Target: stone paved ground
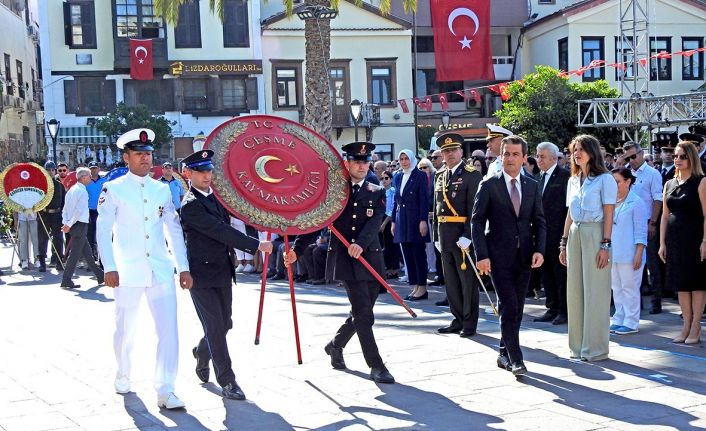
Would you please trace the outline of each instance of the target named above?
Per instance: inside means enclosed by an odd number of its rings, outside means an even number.
[[[543,313],[540,301],[529,300],[521,337],[530,375],[518,380],[494,365],[499,331],[496,318],[486,311],[481,317],[478,336],[468,339],[434,333],[436,328],[449,322],[448,310],[433,305],[444,293],[432,289],[430,299],[413,305],[419,317],[413,320],[386,294],[376,306],[376,334],[384,359],[399,383],[379,386],[367,379],[368,372],[355,337],[344,352],[349,371],[332,370],[322,348],[349,311],[343,290],[332,285],[320,287],[298,285],[296,292],[304,364],[297,366],[288,287],[281,281],[267,288],[261,344],[254,346],[259,286],[256,276],[241,276],[234,292],[234,329],[228,337],[237,377],[248,397],[247,402],[224,401],[213,383],[202,385],[195,378],[190,350],[202,332],[187,292],[178,292],[181,367],[177,382],[177,394],[188,404],[185,411],[160,411],[150,382],[154,363],[155,336],[148,309],[143,305],[134,354],[131,394],[124,396],[113,393],[114,359],[112,352],[113,296],[110,287],[97,287],[86,271],[79,269],[79,291],[61,290],[57,272],[40,273],[9,268],[12,254],[8,245],[0,245],[0,266],[5,272],[0,285],[0,431],[85,430],[356,430],[404,429],[409,430],[682,430],[706,428],[706,350],[702,344],[692,347],[670,343],[680,324],[678,305],[669,302],[660,316],[644,314],[639,335],[611,337],[611,359],[594,364],[568,360],[566,326],[533,323],[531,317]],[[404,296],[409,291],[402,286],[397,290]]]

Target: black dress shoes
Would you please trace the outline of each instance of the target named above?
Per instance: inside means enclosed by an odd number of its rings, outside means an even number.
[[[417,301],[424,300],[428,299],[428,292],[423,293],[425,294],[419,296],[415,296],[409,295],[406,299],[410,301]]]
[[[445,300],[438,301],[434,304],[436,305],[439,306],[449,306],[448,298],[443,299]]]
[[[345,363],[342,352],[343,349],[335,346],[333,342],[329,342],[324,349],[327,355],[329,355],[331,359],[331,364],[334,369],[342,370],[347,368]]]
[[[246,398],[244,393],[240,387],[238,386],[237,382],[229,383],[229,384],[222,388],[222,394],[224,398],[236,400],[245,400]]]
[[[209,359],[204,360],[199,357],[197,353],[197,346],[192,349],[193,356],[197,359],[197,364],[195,370],[197,376],[202,383],[205,383],[209,381],[210,368],[209,367]],[[226,396],[225,393],[226,388],[222,388],[224,389],[224,396]]]
[[[649,312],[651,314],[659,314],[663,311],[662,310],[661,304],[659,304],[653,303]]]
[[[559,325],[566,324],[568,320],[567,321],[567,316],[562,314],[560,314],[556,316],[552,322],[553,325]]]
[[[557,316],[558,315],[548,310],[542,316],[534,318],[533,321],[536,322],[550,322],[554,320]]]
[[[72,283],[74,282],[64,283],[62,282],[60,286],[61,288],[68,289],[75,289],[80,288],[80,285],[76,284]]]
[[[459,334],[460,337],[463,338],[469,338],[477,334],[475,330],[467,329],[462,329]]]
[[[511,371],[513,375],[518,376],[527,374],[527,369],[523,361],[518,361],[513,363],[511,367]]]
[[[46,272],[46,264],[44,260],[40,260],[39,268],[38,271],[41,272]]]
[[[445,327],[439,328],[438,327],[437,332],[441,334],[460,333],[462,328],[461,327],[451,326],[447,326]]]
[[[390,373],[384,365],[378,367],[372,367],[370,375],[372,380],[378,383],[391,384],[395,383],[395,379]]]
[[[498,356],[497,361],[497,365],[498,367],[507,371],[511,371],[512,367],[509,358],[506,356],[502,354]]]

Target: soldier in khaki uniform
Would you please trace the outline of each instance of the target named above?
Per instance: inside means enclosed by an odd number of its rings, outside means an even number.
[[[482,178],[482,174],[464,161],[462,147],[463,137],[455,133],[446,133],[437,139],[446,165],[437,172],[434,190],[435,204],[433,221],[436,241],[435,245],[440,251],[450,310],[454,318],[450,325],[438,329],[438,333],[459,333],[461,337],[469,337],[475,334],[479,315],[479,297],[478,282],[471,267],[472,263],[466,257],[463,251],[471,247],[471,230],[470,221],[475,195]]]

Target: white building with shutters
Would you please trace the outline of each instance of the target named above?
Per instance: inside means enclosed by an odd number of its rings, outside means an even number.
[[[208,0],[187,1],[180,9],[179,22],[173,27],[154,15],[153,0],[39,0],[42,42],[42,67],[45,78],[45,107],[47,119],[55,118],[61,122],[59,148],[65,160],[77,164],[87,154],[95,154],[109,145],[110,140],[92,127],[95,120],[113,109],[117,103],[124,102],[129,106],[145,105],[152,113],[163,115],[175,124],[173,128],[174,142],[162,145],[155,158],[179,159],[193,152],[192,139],[202,133],[207,135],[222,122],[239,115],[264,112],[260,20],[260,1],[224,0],[224,23],[209,9]],[[130,57],[129,42],[131,38],[152,39],[154,78],[148,82],[130,79]]]
[[[4,35],[0,39],[0,169],[13,162],[44,159],[46,150],[43,145],[42,130],[42,87],[41,72],[38,61],[38,28],[36,12],[28,0],[0,0],[0,27]]]

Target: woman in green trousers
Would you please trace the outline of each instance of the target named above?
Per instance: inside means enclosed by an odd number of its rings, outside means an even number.
[[[610,248],[614,208],[617,198],[617,183],[606,168],[601,154],[599,141],[591,135],[578,135],[570,142],[571,166],[571,177],[568,184],[567,195],[568,211],[560,247],[560,262],[567,266],[567,301],[569,346],[572,358],[587,361],[602,360],[608,358],[611,284]]]

